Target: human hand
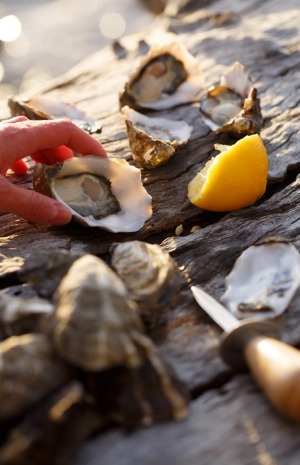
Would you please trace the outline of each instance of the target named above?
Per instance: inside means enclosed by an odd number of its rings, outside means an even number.
[[[25,117],[17,117],[0,123],[0,211],[13,213],[23,218],[40,223],[57,224],[67,224],[71,219],[71,213],[62,203],[38,193],[22,188],[11,183],[4,175],[10,167],[19,174],[26,173],[28,167],[22,158],[30,156],[36,161],[51,164],[73,156],[73,150],[82,155],[92,154],[106,157],[107,155],[101,144],[92,137],[69,120],[57,120],[37,121],[29,120]]]

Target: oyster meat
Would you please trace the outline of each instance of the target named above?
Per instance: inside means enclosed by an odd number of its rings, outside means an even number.
[[[141,315],[146,321],[153,321],[158,313],[167,305],[169,305],[180,285],[180,276],[178,268],[171,256],[158,245],[135,240],[112,245],[112,265],[128,289],[132,298],[137,302]]]
[[[162,118],[148,117],[126,106],[121,109],[124,114],[129,144],[134,159],[139,166],[150,169],[165,163],[174,155],[176,149],[188,141],[193,128],[184,121],[179,121]]]
[[[206,123],[210,128],[218,133],[225,132],[237,137],[242,137],[260,132],[262,125],[262,118],[259,99],[257,97],[257,90],[252,85],[251,80],[244,66],[240,62],[236,62],[226,70],[222,76],[219,84],[211,86],[206,93],[204,93],[200,99],[200,110]]]
[[[137,109],[151,109],[158,110],[166,108],[170,108],[181,104],[194,101],[202,87],[202,75],[199,64],[183,45],[175,41],[161,46],[152,47],[146,56],[142,59],[138,68],[128,80],[123,91],[120,96],[120,101],[121,107],[127,105],[132,108]]]
[[[126,160],[91,156],[69,158],[63,163],[58,163],[52,166],[36,164],[33,179],[33,186],[35,190],[55,198],[66,205],[71,211],[75,220],[87,226],[98,227],[114,232],[133,232],[142,228],[146,220],[152,216],[151,197],[144,188],[141,179],[141,173],[139,169],[130,165]]]
[[[12,116],[16,116],[23,115],[33,120],[41,120],[66,118],[70,119],[78,126],[91,134],[96,133],[101,133],[102,127],[96,120],[90,117],[84,112],[71,103],[63,102],[47,96],[42,95],[33,98],[22,100],[18,100],[11,97],[8,98],[8,104]]]
[[[56,356],[46,335],[42,334],[26,334],[18,336],[11,336],[0,343],[0,397],[2,400],[0,404],[0,420],[5,420],[22,414],[29,408],[55,389],[64,384],[70,377],[70,372],[62,360]]]
[[[277,317],[285,311],[300,284],[300,255],[297,249],[290,243],[281,238],[269,238],[259,242],[245,250],[236,261],[231,272],[226,278],[226,290],[221,299],[223,302],[236,317],[241,318],[252,317],[265,319]]]

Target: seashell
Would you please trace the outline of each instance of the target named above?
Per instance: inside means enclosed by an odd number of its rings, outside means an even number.
[[[44,95],[25,100],[18,100],[11,97],[8,98],[8,104],[12,116],[16,116],[23,115],[32,120],[42,120],[68,118],[72,120],[77,126],[91,134],[97,133],[101,133],[102,127],[97,121],[89,116],[74,105],[70,103],[60,101]]]
[[[112,232],[133,232],[142,228],[146,220],[152,216],[151,197],[144,188],[141,179],[141,173],[139,169],[130,165],[126,160],[91,156],[75,157],[68,159],[62,163],[58,163],[52,166],[37,164],[34,171],[33,186],[37,191],[55,198],[66,205],[71,211],[74,219],[86,226],[99,227]]]
[[[121,108],[127,105],[132,108],[137,109],[150,109],[159,110],[173,107],[185,103],[194,101],[202,87],[202,75],[199,64],[183,45],[175,41],[159,46],[153,46],[147,54],[142,58],[139,66],[126,83],[123,91],[120,96],[120,104]]]
[[[221,299],[223,302],[236,317],[241,318],[252,317],[264,319],[277,317],[285,311],[300,284],[300,255],[295,247],[284,239],[278,238],[271,238],[261,241],[245,250],[236,261],[232,270],[225,280],[226,290]]]
[[[12,429],[6,441],[0,450],[0,464],[5,465],[71,465],[83,441],[98,430],[100,425],[100,419],[89,403],[83,387],[79,382],[73,382],[46,398],[44,402],[28,414]]]
[[[2,401],[0,404],[0,420],[5,420],[22,414],[28,409],[52,391],[65,383],[69,379],[70,374],[66,366],[54,353],[51,344],[46,335],[42,334],[27,334],[23,335],[10,337],[0,343],[0,397]]]
[[[97,410],[102,415],[107,415],[115,422],[129,428],[140,426],[147,426],[155,422],[174,420],[180,421],[188,415],[188,397],[185,388],[168,365],[159,358],[152,344],[149,350],[147,360],[138,368],[124,368],[118,367],[88,376],[87,384],[90,395],[94,399]]]
[[[45,299],[41,299],[37,297],[25,300],[19,297],[13,297],[3,294],[0,297],[0,330],[4,338],[11,337],[9,336],[43,331],[46,328],[54,309],[53,305]]]
[[[260,106],[260,101],[257,97],[257,90],[253,88],[248,74],[244,66],[240,62],[236,62],[225,70],[220,80],[220,84],[211,86],[208,90],[200,99],[200,111],[203,115],[206,123],[210,128],[218,133],[228,133],[237,137],[242,137],[260,132],[262,125],[262,118]]]
[[[61,357],[76,366],[88,371],[97,371],[116,366],[125,366],[134,367],[138,366],[143,362],[149,342],[143,334],[143,327],[134,302],[129,297],[126,287],[117,275],[99,258],[88,254],[75,261],[62,281],[55,295],[56,307],[53,319],[53,330],[52,335],[54,346]]]
[[[260,99],[257,98],[257,91],[255,88],[251,88],[248,97],[244,101],[243,109],[234,117],[229,121],[222,127],[216,130],[216,133],[225,133],[229,134],[233,136],[243,137],[247,135],[258,134],[260,133],[263,124],[261,111],[260,104]]]
[[[62,278],[67,272],[73,262],[83,255],[82,253],[63,249],[49,249],[45,250],[37,251],[27,257],[22,267],[18,272],[18,276],[22,282],[30,283],[40,296],[49,299],[51,299]]]
[[[192,131],[192,127],[183,121],[177,121],[164,118],[160,118],[148,117],[126,106],[121,109],[124,114],[130,148],[135,161],[139,166],[150,169],[165,163],[174,155],[176,149],[188,141]]]
[[[180,274],[176,264],[170,255],[166,252],[158,245],[135,240],[118,244],[114,244],[111,249],[112,255],[112,266],[125,284],[130,293],[131,297],[137,302],[142,317],[147,320],[153,321],[156,314],[170,302],[179,287],[180,281]]]

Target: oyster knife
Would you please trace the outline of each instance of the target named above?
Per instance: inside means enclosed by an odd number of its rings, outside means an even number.
[[[300,352],[295,348],[279,340],[280,337],[275,325],[269,321],[258,321],[251,318],[240,321],[236,318],[222,305],[212,297],[197,286],[192,286],[191,289],[196,301],[206,312],[224,331],[220,346],[220,355],[227,364],[236,368],[248,368],[266,396],[276,409],[287,417],[300,423]]]

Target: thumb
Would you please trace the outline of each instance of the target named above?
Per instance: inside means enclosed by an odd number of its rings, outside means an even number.
[[[25,219],[39,223],[56,224],[67,224],[71,219],[71,213],[68,208],[56,200],[50,198],[43,195],[15,185],[8,181],[4,176],[0,176],[0,212],[7,212],[15,214]]]

